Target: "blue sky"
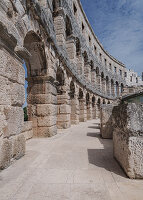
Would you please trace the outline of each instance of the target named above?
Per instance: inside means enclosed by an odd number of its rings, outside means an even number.
[[[81,0],[82,5],[90,23],[96,35],[107,51],[113,56],[125,64],[129,68],[133,69],[139,73],[140,75],[143,70],[143,0]]]

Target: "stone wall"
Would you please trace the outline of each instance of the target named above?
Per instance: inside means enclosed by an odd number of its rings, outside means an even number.
[[[23,136],[24,134],[25,140],[28,140],[32,138],[33,136],[33,126],[31,121],[27,121],[23,123],[25,124],[24,125],[22,131]]]
[[[126,173],[129,178],[143,178],[143,104],[125,103],[122,104],[114,108],[113,121],[114,119],[114,130],[113,134],[114,154],[115,157],[122,167]]]
[[[112,112],[115,105],[113,104],[109,105],[111,104],[106,104],[108,105],[102,105],[100,111],[100,117],[101,127],[100,131],[101,129],[101,134],[102,138],[107,139],[112,139],[113,137],[113,127]]]

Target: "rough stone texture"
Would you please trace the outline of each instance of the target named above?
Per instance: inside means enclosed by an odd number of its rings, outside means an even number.
[[[22,131],[23,136],[24,134],[25,140],[28,140],[32,138],[33,136],[33,123],[31,121],[27,121],[23,123],[25,124],[24,125]]]
[[[143,200],[143,181],[139,180],[132,180],[128,179],[121,168],[113,157],[113,147],[112,140],[107,140],[100,138],[99,128],[98,130],[95,124],[99,124],[99,120],[91,120],[72,127],[65,130],[60,130],[60,133],[51,138],[33,138],[27,142],[26,153],[24,157],[7,169],[0,172],[0,199],[3,200],[74,200]]]
[[[23,135],[24,134],[19,134],[19,135],[11,137],[10,139],[4,138],[4,139],[0,141],[0,169],[2,169],[6,168],[10,165],[13,160],[14,159],[18,159],[22,157],[23,155],[24,157],[25,151],[25,139]]]
[[[142,104],[138,104],[130,103],[129,104],[125,103],[123,104],[118,106],[114,108],[113,114],[114,126],[113,138],[114,148],[114,155],[115,157],[123,168],[127,175],[131,178],[143,178],[143,148],[143,106]]]
[[[101,107],[100,114],[101,130],[100,128],[101,132],[101,134],[102,138],[107,139],[112,139],[113,137],[113,126],[112,117],[112,113],[114,106],[114,104],[111,105],[109,104],[105,105],[102,105]]]

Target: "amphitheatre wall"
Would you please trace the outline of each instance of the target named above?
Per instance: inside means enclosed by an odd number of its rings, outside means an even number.
[[[94,34],[81,6],[80,1],[62,0],[18,0],[14,1],[10,0],[1,0],[0,3],[0,92],[0,113],[1,117],[0,122],[0,170],[10,165],[12,159],[17,159],[24,155],[25,149],[25,141],[22,133],[24,125],[23,112],[23,107],[25,100],[25,71],[23,65],[25,62],[28,76],[26,80],[28,81],[27,98],[28,118],[32,123],[34,137],[43,137],[52,136],[57,133],[57,128],[68,128],[72,124],[77,124],[81,121],[84,121],[98,117],[101,104],[110,104],[116,100],[121,94],[125,85],[124,75],[125,66],[107,53],[102,46]]]

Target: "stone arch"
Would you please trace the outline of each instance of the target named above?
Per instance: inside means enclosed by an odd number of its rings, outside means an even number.
[[[27,79],[28,83],[27,95],[27,99],[28,117],[30,121],[33,121],[33,127],[34,135],[37,136],[51,136],[51,134],[56,134],[56,130],[52,133],[50,133],[50,122],[49,124],[45,124],[43,123],[44,119],[46,122],[49,116],[47,115],[43,116],[43,122],[42,120],[41,122],[41,117],[39,114],[39,107],[45,106],[46,102],[47,102],[46,97],[46,92],[47,94],[50,92],[45,89],[51,85],[51,84],[46,82],[44,78],[42,77],[47,76],[48,76],[47,71],[47,61],[45,52],[45,48],[44,44],[39,36],[33,31],[29,31],[26,35],[24,39],[24,44],[23,46],[29,51],[30,55],[29,57],[25,57],[25,61],[27,69],[27,73],[28,77]]]
[[[83,99],[83,91],[80,87],[79,90],[79,99]]]
[[[91,69],[91,82],[94,86],[96,82],[96,73],[94,67],[94,63],[91,59],[90,63]]]
[[[53,0],[52,2],[52,6],[53,12],[56,12],[59,7],[61,7],[61,0]]]
[[[31,76],[29,77],[44,75],[47,71],[46,72],[47,66],[47,64],[45,50],[44,44],[39,36],[33,31],[31,31],[27,33],[24,39],[24,47],[29,51],[30,55],[30,57],[25,58],[26,66],[27,66],[28,76]]]
[[[66,38],[72,35],[73,31],[71,22],[70,18],[66,15],[65,22],[65,26],[66,30],[65,28],[66,35]]]
[[[110,104],[110,101],[108,99],[108,104]]]
[[[75,85],[73,81],[74,80],[71,80],[70,85],[70,98],[73,99],[75,95]]]
[[[85,122],[87,120],[87,116],[86,109],[85,100],[84,96],[83,91],[80,87],[79,90],[79,121],[81,122]]]
[[[85,66],[88,62],[88,56],[86,51],[84,51],[83,55],[84,61]]]

